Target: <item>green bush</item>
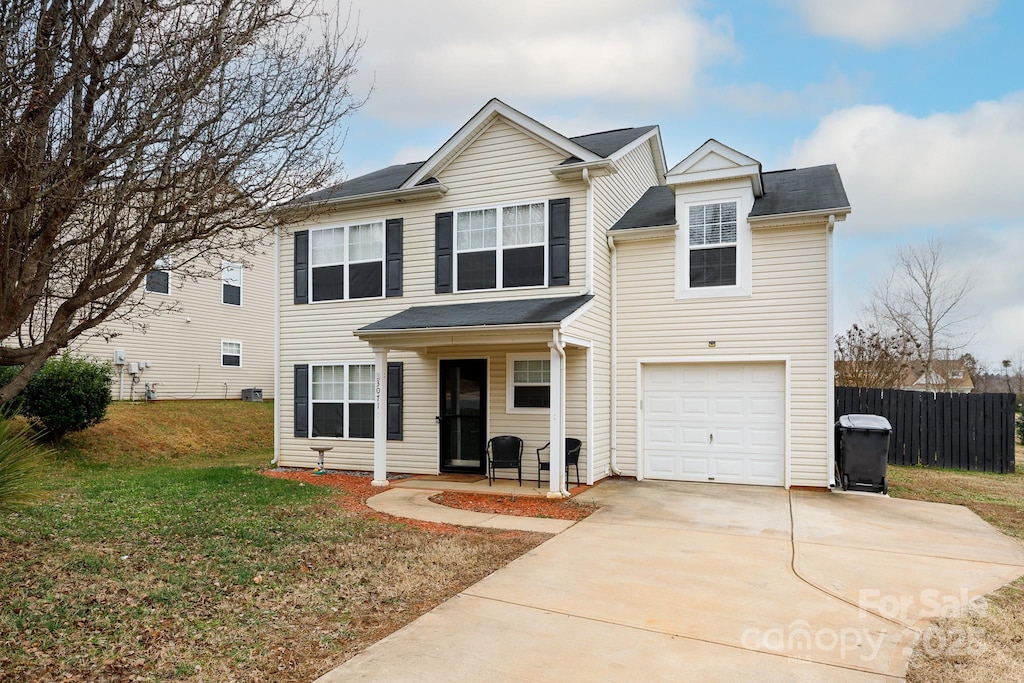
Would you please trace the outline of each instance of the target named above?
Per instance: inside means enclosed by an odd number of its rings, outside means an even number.
[[[37,426],[44,430],[46,437],[54,441],[61,439],[64,435],[85,429],[103,420],[111,399],[109,387],[112,371],[108,364],[66,355],[49,360],[14,401],[11,407],[27,417]],[[18,369],[6,367],[0,376],[0,383],[8,381]]]
[[[39,495],[40,487],[39,473],[42,458],[46,451],[40,448],[30,426],[27,422],[16,420],[0,412],[0,511],[9,511],[29,503]]]

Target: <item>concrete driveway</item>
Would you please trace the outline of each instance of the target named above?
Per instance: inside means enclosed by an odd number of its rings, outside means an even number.
[[[602,509],[322,677],[319,681],[679,681],[683,680],[842,681],[898,680],[904,676],[909,652],[936,619],[1024,574],[1024,549],[963,507],[859,495],[803,492],[761,487],[611,480],[579,497],[603,505]],[[934,647],[962,647],[962,636],[931,629],[928,642]]]

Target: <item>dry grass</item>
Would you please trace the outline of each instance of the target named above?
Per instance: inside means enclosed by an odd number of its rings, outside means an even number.
[[[989,683],[995,681],[1024,681],[1024,577],[987,597],[987,608],[970,611],[955,618],[941,621],[917,646],[908,669],[907,680],[913,683]],[[1024,539],[1024,473],[1001,475],[907,468],[890,468],[890,494],[897,497],[965,505],[1006,533],[1019,539]],[[1017,445],[1016,462],[1024,466],[1024,447]]]
[[[225,439],[177,435],[169,422],[178,421],[188,432],[208,416],[233,433],[264,430],[252,420],[270,412],[236,402],[219,408],[210,403],[143,406],[150,424],[161,419],[160,438],[175,449],[165,454],[151,447],[137,455],[118,441],[116,434],[142,441],[121,419],[134,423],[142,412],[138,406],[118,406],[101,433],[83,435],[71,464],[50,468],[46,485],[50,493],[45,503],[0,518],[0,681],[309,681],[541,542],[545,536],[483,531],[436,532],[363,514],[345,501],[354,494],[261,475],[266,453],[209,455]],[[207,451],[202,455],[186,455],[188,449]]]

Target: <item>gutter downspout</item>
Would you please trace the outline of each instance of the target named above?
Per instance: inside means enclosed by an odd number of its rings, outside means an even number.
[[[828,347],[826,372],[827,402],[827,443],[829,467],[827,480],[830,487],[835,487],[835,432],[834,425],[836,420],[835,411],[834,331],[833,312],[833,288],[834,276],[833,253],[834,246],[833,241],[836,218],[832,213],[828,218],[826,230],[827,295],[827,323]]]
[[[617,465],[617,251],[613,236],[609,234],[607,238],[608,245],[611,255],[611,259],[610,328],[610,462],[610,471],[616,476],[623,476]]]
[[[586,295],[591,294],[593,290],[594,250],[594,246],[593,187],[592,182],[589,176],[589,170],[586,168],[582,168],[582,178],[585,183],[587,188],[586,201],[586,231],[585,280],[585,288],[581,294]]]
[[[274,453],[271,465],[278,465],[280,455],[280,339],[280,226],[275,228],[274,280],[275,284],[274,289],[274,404]]]
[[[560,338],[559,329],[554,329],[551,347],[557,353],[560,358],[561,371],[559,375],[559,392],[560,396],[559,407],[561,414],[559,418],[559,439],[558,443],[562,445],[558,471],[559,491],[563,498],[569,498],[571,494],[567,489],[567,482],[564,477],[565,473],[565,407],[567,358],[564,349],[564,343]],[[555,476],[553,462],[550,476]]]

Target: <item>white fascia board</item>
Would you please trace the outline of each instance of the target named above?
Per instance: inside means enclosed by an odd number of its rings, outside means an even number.
[[[682,173],[670,172],[666,177],[666,184],[671,186],[706,183],[738,178],[749,178],[756,198],[763,195],[760,164]]]
[[[748,216],[747,220],[752,229],[757,228],[761,229],[813,224],[827,222],[830,216],[834,216],[836,221],[844,221],[851,211],[851,206],[827,209],[760,216],[754,217]]]
[[[408,338],[412,340],[421,337],[449,337],[453,335],[466,335],[472,333],[487,333],[540,332],[545,333],[545,340],[550,331],[559,327],[563,323],[559,322],[546,323],[495,325],[461,326],[438,328],[420,328],[355,331],[351,333],[362,340],[372,344],[375,340],[390,348],[403,348],[402,339]],[[500,344],[507,343],[507,337],[503,335],[494,340],[493,343]],[[468,340],[477,343],[489,343],[486,339],[475,338]]]
[[[287,215],[299,213],[322,213],[338,209],[419,199],[441,197],[447,193],[448,187],[442,183],[437,182],[414,187],[397,189],[338,198],[292,206],[286,205],[272,208],[269,212],[281,215]]]
[[[437,173],[438,169],[449,156],[458,149],[494,116],[501,116],[521,129],[563,152],[568,156],[576,156],[585,162],[600,160],[598,156],[562,135],[495,98],[491,100],[465,124],[440,148],[403,184],[402,188],[414,186]]]
[[[648,144],[651,148],[652,156],[655,162],[656,171],[659,178],[664,178],[667,172],[667,163],[662,142],[660,131],[660,126],[656,125],[651,131],[619,149],[608,158],[612,160],[616,161],[643,144]]]
[[[581,178],[583,169],[587,169],[590,178],[611,175],[618,173],[618,168],[612,160],[601,159],[593,162],[584,161],[567,164],[561,164],[551,167],[549,170],[552,174],[561,180]]]
[[[675,235],[679,229],[679,224],[671,224],[673,225],[627,228],[609,231],[608,234],[616,244],[624,242],[671,237]]]

